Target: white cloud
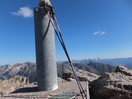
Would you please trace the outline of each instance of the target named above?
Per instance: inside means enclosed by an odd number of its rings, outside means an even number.
[[[31,8],[27,7],[22,7],[20,8],[19,9],[19,10],[15,12],[11,12],[12,15],[21,16],[25,18],[29,18],[33,16],[33,12]]]
[[[106,34],[106,32],[100,31],[96,31],[98,32],[94,32],[93,35],[102,35]]]

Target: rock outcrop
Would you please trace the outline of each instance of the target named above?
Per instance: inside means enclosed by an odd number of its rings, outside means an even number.
[[[99,78],[99,76],[93,73],[88,72],[83,70],[80,70],[76,71],[76,73],[77,75],[81,82],[82,81],[87,81],[91,82]],[[74,74],[73,76],[72,72],[68,72],[70,73],[64,73],[63,75],[63,79],[70,81],[71,81],[71,78],[72,80],[75,79]]]
[[[6,80],[0,81],[0,94],[1,96],[12,92],[18,90],[16,89],[22,88],[29,84],[29,82],[27,78],[23,76],[16,76],[8,80]]]
[[[17,75],[24,76],[28,78],[30,82],[32,82],[36,81],[36,64],[34,63],[28,62],[24,62],[26,63],[20,63],[22,64],[19,63],[12,65],[9,64],[7,65],[0,66],[0,80],[4,80],[9,79]]]
[[[128,76],[132,76],[132,69],[128,69],[128,68],[121,65],[120,65],[116,68],[115,72],[119,72],[123,74]]]
[[[115,71],[116,72],[109,73],[105,73],[100,77],[96,80],[94,81],[90,84],[91,88],[90,89],[91,99],[132,99],[132,78],[131,73],[132,71],[127,69],[127,68],[122,66],[118,66]]]
[[[93,73],[88,72],[83,70],[78,70],[77,73],[78,78],[79,76],[80,81],[87,81],[91,82],[99,78],[99,76]]]

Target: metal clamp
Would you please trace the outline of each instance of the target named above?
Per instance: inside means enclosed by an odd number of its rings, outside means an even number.
[[[43,7],[46,11],[48,13],[49,12],[51,16],[54,16],[55,12],[54,14],[53,7],[44,1],[42,1],[39,3],[39,7]]]

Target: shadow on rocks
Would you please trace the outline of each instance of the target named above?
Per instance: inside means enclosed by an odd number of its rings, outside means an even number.
[[[21,88],[11,93],[24,93],[33,92],[37,92],[38,90],[38,88],[36,87],[27,87],[25,88]]]

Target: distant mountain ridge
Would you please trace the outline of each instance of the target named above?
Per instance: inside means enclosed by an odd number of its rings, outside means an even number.
[[[28,62],[24,62],[26,63],[22,63],[11,65],[10,64],[6,65],[0,66],[0,80],[8,79],[13,77],[17,75],[24,76],[28,78],[30,82],[32,82],[36,81],[37,77],[36,79],[36,64],[34,63]],[[101,75],[105,72],[111,72],[115,70],[115,66],[112,65],[99,63],[92,62],[86,65],[84,65],[80,63],[74,63],[75,69],[78,73],[79,70],[83,70],[86,71],[100,75]],[[70,72],[72,73],[71,67],[70,67],[69,63],[65,62],[63,63],[57,63],[57,69],[59,78],[60,77],[62,77],[62,74],[66,72]]]
[[[26,77],[30,79],[31,79],[32,83],[34,81],[36,81],[36,64],[34,63],[28,62],[24,62],[26,63],[20,63],[12,65],[9,64],[1,66],[0,69],[0,79],[2,80],[11,78],[17,75],[25,76]]]
[[[111,72],[115,71],[116,67],[116,66],[108,64],[99,63],[93,62],[88,63],[90,64],[85,65],[81,64],[80,67],[78,62],[78,65],[74,65],[80,69],[88,71],[96,74],[101,75],[105,72]]]
[[[129,67],[127,68],[132,68],[132,57],[128,57],[130,58],[120,58],[106,59],[99,59],[101,58],[93,59],[89,59],[77,60],[73,60],[74,63],[80,63],[84,65],[86,65],[90,63],[90,62],[94,62],[101,63],[115,65],[113,66],[122,65]]]

